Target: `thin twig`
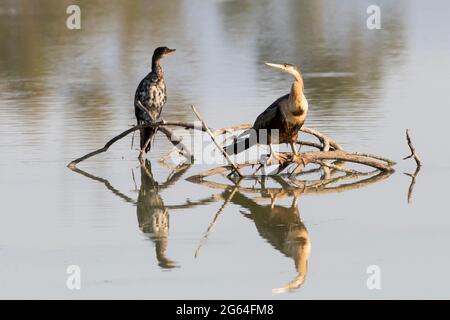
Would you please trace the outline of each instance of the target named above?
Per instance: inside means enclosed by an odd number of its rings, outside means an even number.
[[[196,109],[193,105],[191,107],[193,111],[197,117],[202,123],[202,124],[206,131],[210,136],[212,140],[216,146],[228,162],[238,174],[238,175],[242,177],[243,175],[239,169],[230,158],[217,141],[209,128],[206,123],[200,115]]]
[[[133,131],[133,133],[131,143],[131,150],[133,150],[134,145],[135,131]]]

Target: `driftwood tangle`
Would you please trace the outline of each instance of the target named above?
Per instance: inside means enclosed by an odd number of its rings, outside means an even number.
[[[350,152],[343,149],[336,141],[324,134],[311,128],[303,127],[300,132],[316,139],[316,141],[303,140],[296,142],[301,146],[307,146],[316,151],[304,151],[296,155],[292,153],[278,153],[278,168],[274,174],[281,174],[289,167],[295,167],[288,173],[292,176],[300,174],[308,164],[313,164],[325,172],[329,170],[339,171],[348,175],[366,175],[376,170],[383,172],[393,172],[394,161],[370,153]],[[194,107],[192,106],[194,112],[200,120],[202,125],[191,122],[166,121],[163,119],[143,125],[137,125],[128,129],[111,139],[102,147],[70,162],[67,167],[74,169],[78,163],[108,150],[111,145],[134,131],[150,126],[155,127],[168,138],[171,143],[175,146],[178,153],[186,158],[189,163],[193,163],[195,160],[190,150],[182,142],[182,138],[177,137],[170,128],[179,127],[188,130],[199,130],[208,133],[218,149],[227,160],[229,164],[208,170],[189,178],[191,181],[201,179],[216,174],[235,173],[242,177],[241,169],[256,165],[263,166],[259,160],[249,161],[235,164],[223,151],[218,138],[224,134],[235,136],[243,130],[251,128],[251,124],[243,124],[214,130],[210,130],[205,121]],[[372,169],[368,170],[349,168],[348,163]],[[413,148],[411,148],[412,155],[418,161]],[[221,139],[225,144],[229,139]]]

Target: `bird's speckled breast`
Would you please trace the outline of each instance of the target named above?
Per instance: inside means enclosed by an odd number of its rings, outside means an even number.
[[[156,120],[160,115],[162,109],[167,100],[166,90],[166,86],[164,78],[160,78],[152,77],[154,75],[150,75],[150,76],[143,79],[136,91],[135,100],[140,101],[145,108],[149,111],[153,119],[150,120]],[[136,108],[136,115],[138,119],[145,120],[149,120],[147,115],[142,112],[139,108]]]
[[[160,108],[166,103],[167,99],[166,91],[166,87],[164,79],[160,79],[155,85],[150,86],[149,91],[150,91],[149,98],[149,99],[156,108]]]

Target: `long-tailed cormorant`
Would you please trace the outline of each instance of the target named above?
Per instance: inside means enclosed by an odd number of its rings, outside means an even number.
[[[134,102],[136,119],[137,119],[138,125],[149,123],[157,120],[160,116],[163,107],[167,101],[166,86],[164,79],[164,72],[160,62],[163,57],[175,51],[175,49],[170,49],[166,47],[158,47],[154,52],[152,59],[152,70],[146,77],[142,79],[136,90]],[[140,143],[141,151],[148,139],[153,139],[156,129],[151,127],[140,129]],[[149,111],[149,114],[145,113],[139,106],[139,102],[145,108]],[[147,146],[145,152],[150,150],[152,141],[150,141]]]

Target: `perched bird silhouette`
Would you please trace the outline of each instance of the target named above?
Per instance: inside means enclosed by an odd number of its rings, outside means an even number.
[[[294,81],[291,87],[290,93],[286,94],[275,101],[262,113],[257,118],[253,125],[252,129],[246,131],[238,137],[237,141],[232,144],[225,147],[224,150],[230,155],[239,153],[251,147],[257,143],[264,143],[269,145],[270,149],[270,158],[276,156],[272,147],[272,143],[289,143],[294,154],[298,154],[295,146],[298,136],[298,132],[304,124],[307,115],[308,107],[308,102],[304,94],[304,87],[302,75],[298,68],[292,64],[284,64],[266,63],[266,65],[279,69],[294,76]],[[278,138],[275,137],[274,130],[278,130]]]
[[[142,79],[137,88],[135,94],[134,104],[135,108],[135,115],[139,126],[140,125],[155,121],[159,118],[163,107],[167,101],[166,86],[164,79],[164,72],[160,62],[163,57],[172,53],[176,50],[165,47],[159,47],[155,49],[152,59],[152,70],[146,77]],[[149,127],[147,128],[140,129],[140,148],[143,149],[148,139],[150,139],[145,151],[148,152],[151,148],[151,144],[153,137],[156,132],[156,128]],[[150,113],[148,114],[140,109],[140,104]]]

